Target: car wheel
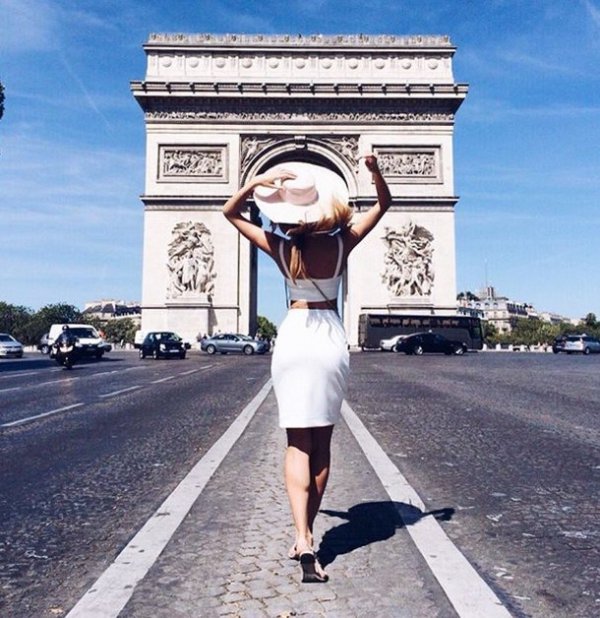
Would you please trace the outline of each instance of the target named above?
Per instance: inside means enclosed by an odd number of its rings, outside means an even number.
[[[155,349],[152,354],[152,356],[154,360],[158,360],[160,358],[159,351],[156,349]]]
[[[145,359],[145,355],[146,357],[144,350],[140,348],[139,351],[139,358],[141,359]]]
[[[211,344],[207,346],[206,351],[208,354],[213,355],[216,353],[216,347],[213,345]]]
[[[465,352],[465,350],[463,346],[461,345],[462,346],[457,347],[454,352],[455,355],[463,355]]]
[[[180,352],[179,357],[179,358],[183,360],[184,359],[186,358],[186,353],[187,352],[184,351]]]
[[[422,346],[421,345],[417,345],[413,347],[412,353],[416,355],[423,355],[424,350]]]
[[[552,349],[552,350],[554,354],[558,354],[560,350],[559,350],[555,348]]]
[[[252,355],[254,352],[254,350],[252,346],[250,345],[246,345],[243,349],[243,353],[246,355]]]
[[[98,360],[102,358],[103,354],[103,352],[101,351],[97,351],[95,355]]]
[[[585,347],[583,351],[584,356],[585,355],[589,355],[590,353],[590,348],[586,347]]]
[[[50,353],[50,347],[47,345],[42,345],[40,352],[45,355]]]

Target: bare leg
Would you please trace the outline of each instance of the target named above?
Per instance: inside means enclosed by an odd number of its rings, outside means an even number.
[[[284,474],[286,487],[296,531],[296,549],[298,553],[312,549],[312,535],[309,526],[309,519],[308,510],[311,481],[310,454],[312,449],[311,428],[287,429],[288,445],[285,456]]]
[[[313,526],[328,480],[330,465],[330,448],[333,426],[301,429],[288,429],[288,445],[285,458],[285,481],[296,530],[296,541],[290,552],[290,557],[298,557],[305,552],[313,552]],[[314,568],[320,577],[326,578],[326,574],[317,560]]]

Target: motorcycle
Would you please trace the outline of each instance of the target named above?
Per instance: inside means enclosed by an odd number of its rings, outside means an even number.
[[[78,355],[76,345],[76,338],[70,337],[59,336],[53,347],[53,355],[56,362],[61,365],[70,370],[76,362]]]

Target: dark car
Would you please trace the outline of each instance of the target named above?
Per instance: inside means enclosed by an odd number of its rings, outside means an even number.
[[[209,354],[214,354],[219,351],[221,354],[234,353],[242,353],[246,355],[259,354],[264,354],[270,349],[270,345],[267,341],[254,339],[246,335],[226,333],[220,333],[208,338],[203,338],[200,343],[201,345],[201,350],[205,351]]]
[[[176,358],[185,359],[187,350],[191,347],[185,342],[176,333],[168,331],[152,331],[147,334],[139,347],[139,357],[142,359],[150,355],[154,359],[175,357]]]
[[[45,333],[40,339],[39,344],[38,342],[37,349],[43,354],[49,354],[50,352],[50,346],[51,348],[49,341],[48,333]]]
[[[565,344],[567,339],[567,335],[563,335],[554,339],[553,343],[552,344],[552,350],[554,354],[564,351]]]
[[[399,341],[393,349],[397,352],[404,352],[408,354],[422,355],[424,353],[443,353],[447,355],[455,354],[460,355],[464,354],[467,350],[467,345],[463,342],[452,341],[441,335],[433,333],[415,333],[404,338]]]

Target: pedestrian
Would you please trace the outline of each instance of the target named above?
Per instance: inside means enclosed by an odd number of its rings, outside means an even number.
[[[294,161],[282,163],[252,178],[225,203],[223,213],[239,232],[276,262],[285,279],[289,310],[279,329],[271,364],[272,379],[278,406],[279,424],[288,433],[284,465],[285,482],[296,532],[295,541],[289,552],[289,557],[300,561],[303,582],[324,582],[329,580],[314,551],[313,524],[319,509],[330,471],[330,445],[334,425],[339,419],[349,371],[349,354],[345,333],[337,309],[337,298],[343,271],[350,253],[375,226],[391,204],[391,194],[373,155],[366,155],[364,162],[373,179],[378,201],[355,221],[349,204],[346,184],[338,174],[322,166]],[[266,230],[241,215],[247,200],[253,192],[258,209],[271,221],[271,231]]]

